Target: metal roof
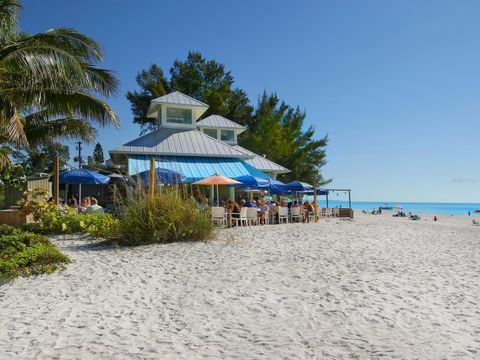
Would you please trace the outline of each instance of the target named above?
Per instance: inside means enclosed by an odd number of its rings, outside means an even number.
[[[206,118],[199,121],[197,121],[196,125],[200,127],[226,128],[245,130],[247,128],[246,127],[236,123],[222,116],[218,115],[211,115]]]
[[[203,107],[208,108],[208,105],[202,102],[182,93],[178,91],[176,91],[154,99],[150,103],[163,104],[172,104],[183,105]]]
[[[247,163],[264,172],[277,173],[275,174],[289,173],[290,170],[262,156],[256,154],[238,145],[231,146],[239,151],[244,153],[253,157],[253,158],[244,160]]]
[[[129,142],[110,151],[110,154],[133,154],[156,155],[196,156],[205,157],[205,156],[214,157],[224,157],[246,159],[251,158],[252,156],[218,140],[204,134],[198,130],[161,128]]]

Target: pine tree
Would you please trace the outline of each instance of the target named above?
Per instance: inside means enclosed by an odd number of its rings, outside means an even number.
[[[104,154],[103,149],[100,143],[97,143],[94,149],[93,154],[93,159],[94,163],[99,164],[103,164],[104,160]]]

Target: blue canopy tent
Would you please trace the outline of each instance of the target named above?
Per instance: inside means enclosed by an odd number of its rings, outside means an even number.
[[[172,170],[161,168],[155,168],[156,177],[162,183],[173,184],[177,184],[186,182],[186,177],[181,174]],[[145,170],[133,176],[133,177],[136,182],[139,178],[142,183],[148,186],[149,184],[149,170]]]
[[[62,171],[59,175],[59,184],[79,184],[79,200],[81,203],[81,184],[105,184],[109,183],[110,179],[109,177],[96,172],[80,168],[76,168],[65,171]],[[54,176],[49,177],[49,182],[54,182]]]

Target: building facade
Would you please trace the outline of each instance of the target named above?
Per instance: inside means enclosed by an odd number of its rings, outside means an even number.
[[[147,114],[148,118],[155,118],[158,123],[158,129],[109,151],[111,159],[115,164],[127,166],[129,176],[148,170],[151,157],[155,159],[156,167],[173,171],[185,177],[187,182],[193,182],[216,173],[232,178],[246,175],[250,175],[267,179],[274,178],[279,174],[290,172],[289,170],[273,162],[238,145],[238,136],[247,128],[219,115],[212,115],[203,119],[199,120],[208,108],[208,105],[180,92],[174,92],[152,100]]]

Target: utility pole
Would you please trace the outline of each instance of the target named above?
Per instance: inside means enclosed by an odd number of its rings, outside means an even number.
[[[81,156],[82,146],[81,147],[82,143],[80,140],[78,143],[78,160],[79,166],[77,167],[81,168],[82,166],[82,160]]]

